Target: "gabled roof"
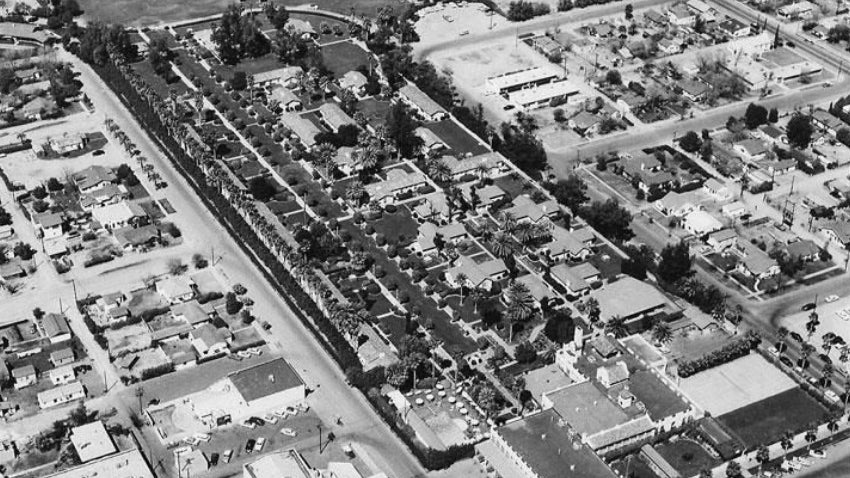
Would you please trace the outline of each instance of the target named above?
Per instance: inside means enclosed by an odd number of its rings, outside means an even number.
[[[50,228],[57,227],[63,225],[64,219],[62,215],[58,213],[42,213],[35,216],[35,222],[43,228]]]
[[[476,287],[483,283],[487,280],[507,272],[507,268],[501,259],[493,259],[487,260],[479,264],[469,256],[461,256],[457,265],[451,268],[447,271],[455,278],[462,273],[466,275],[468,281]]]
[[[583,250],[587,250],[588,246],[571,232],[560,226],[555,226],[552,232],[552,241],[545,245],[551,255],[556,256],[565,253],[572,255],[580,254]]]
[[[77,186],[81,189],[88,189],[105,182],[112,182],[117,181],[117,176],[108,168],[98,165],[93,165],[74,174],[74,180]]]
[[[323,103],[318,109],[319,113],[324,121],[333,129],[336,130],[343,126],[356,124],[354,120],[346,113],[342,109],[337,103]]]
[[[408,101],[424,112],[427,116],[433,116],[440,113],[446,113],[445,109],[423,92],[416,86],[411,83],[409,83],[399,89],[398,93]]]
[[[42,319],[42,326],[44,329],[46,335],[51,338],[71,333],[67,320],[64,315],[53,313],[47,313]]]
[[[513,199],[513,206],[507,208],[504,212],[511,215],[515,220],[519,221],[527,218],[533,222],[537,222],[545,217],[549,217],[560,212],[560,208],[555,200],[547,200],[539,204],[535,203],[532,199],[524,195],[520,195]]]
[[[806,257],[816,255],[820,253],[820,249],[813,241],[806,239],[801,239],[787,245],[785,249],[788,254],[793,257]]]

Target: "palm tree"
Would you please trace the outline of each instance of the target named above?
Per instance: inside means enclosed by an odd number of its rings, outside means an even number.
[[[827,387],[829,383],[834,372],[834,366],[830,363],[825,363],[821,369],[822,376],[819,382],[822,387]]]
[[[737,478],[741,476],[741,465],[737,462],[733,460],[728,463],[726,469],[726,473],[725,473],[728,478]]]
[[[839,350],[839,355],[838,359],[842,364],[846,364],[850,358],[850,348],[849,350],[847,346],[842,346]]]
[[[435,158],[427,161],[425,166],[428,174],[435,182],[442,183],[448,182],[451,178],[451,171],[447,164],[441,159]]]
[[[835,342],[837,337],[833,332],[828,332],[822,336],[822,348],[827,355],[830,353],[831,349]]]
[[[809,450],[812,444],[817,441],[817,425],[813,425],[810,429],[806,431],[805,438],[807,445],[807,450]]]
[[[801,355],[800,364],[801,368],[807,368],[809,364],[809,358],[816,350],[814,346],[807,342],[802,344],[801,349]]]
[[[793,446],[793,438],[794,436],[792,432],[786,431],[780,441],[780,447],[784,450],[786,454]]]
[[[366,193],[362,182],[355,180],[349,184],[346,188],[345,194],[348,201],[356,205],[360,205]]]
[[[534,313],[535,309],[534,299],[527,285],[521,282],[513,281],[509,285],[506,294],[506,301],[508,305],[506,313],[506,317],[509,323],[509,342],[512,342],[513,330],[514,323],[527,321]]]
[[[591,296],[585,303],[585,308],[588,318],[589,322],[592,324],[596,324],[600,318],[601,310],[597,299]]]
[[[460,304],[462,305],[464,301],[463,292],[464,287],[468,277],[464,272],[460,272],[456,275],[455,282],[459,285],[460,293]]]
[[[515,254],[517,251],[517,245],[509,235],[505,231],[501,230],[494,234],[491,242],[491,246],[495,255],[500,258],[504,259]]]
[[[469,293],[469,297],[472,301],[474,306],[474,313],[477,314],[478,312],[478,307],[481,301],[485,300],[485,294],[483,290],[475,286]]]
[[[607,322],[604,327],[606,332],[612,334],[616,338],[620,338],[624,337],[628,335],[628,329],[625,321],[621,316],[617,315],[610,318]]]
[[[812,311],[809,316],[809,320],[806,323],[806,328],[810,341],[812,337],[816,332],[817,328],[820,324],[818,315],[816,311]]]
[[[668,343],[672,341],[673,337],[672,329],[668,323],[658,320],[654,325],[651,332],[653,340],[662,345],[666,345]]]

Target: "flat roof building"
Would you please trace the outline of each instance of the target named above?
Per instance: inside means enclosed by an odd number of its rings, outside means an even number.
[[[533,67],[527,69],[514,71],[487,78],[485,84],[485,90],[486,94],[504,94],[524,88],[544,84],[550,82],[559,76],[540,67]]]
[[[85,463],[115,453],[117,449],[104,425],[101,421],[96,421],[88,424],[72,428],[70,439],[82,463]]]

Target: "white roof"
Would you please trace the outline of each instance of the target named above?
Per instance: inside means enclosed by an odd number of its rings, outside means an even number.
[[[94,477],[103,478],[150,478],[154,477],[146,461],[138,449],[135,448],[75,467],[63,470],[50,475],[44,478],[90,478]]]
[[[116,448],[104,425],[101,421],[96,421],[88,424],[73,428],[71,432],[71,441],[80,458],[83,463],[114,453]]]
[[[540,81],[557,76],[546,70],[540,67],[534,67],[528,69],[510,72],[500,75],[487,78],[487,82],[492,88],[500,90],[536,81]]]
[[[144,211],[137,204],[124,201],[107,205],[93,209],[92,214],[93,218],[103,225],[120,223],[128,221],[133,218],[137,217],[141,217],[145,215]]]
[[[304,461],[295,450],[290,450],[286,451],[279,451],[265,456],[251,463],[244,465],[244,476],[247,478],[310,478],[313,476],[309,468]]]
[[[694,232],[705,233],[712,232],[716,230],[720,230],[723,226],[722,223],[709,213],[705,211],[700,210],[689,213],[685,218],[686,223]]]
[[[579,89],[567,80],[548,83],[532,88],[525,88],[508,93],[508,97],[510,101],[516,104],[523,105],[531,104],[561,96],[570,96],[579,92]]]

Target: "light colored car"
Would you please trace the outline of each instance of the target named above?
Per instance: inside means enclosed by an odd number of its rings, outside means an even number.
[[[196,433],[192,436],[196,439],[203,442],[208,442],[211,440],[211,436],[209,434],[205,433]]]
[[[222,462],[226,464],[230,462],[232,458],[233,453],[233,449],[229,449],[222,453]]]
[[[282,419],[284,419],[288,418],[290,414],[289,413],[286,409],[279,409],[274,412],[274,415]]]
[[[297,433],[296,431],[290,428],[281,428],[280,433],[290,437],[294,437],[298,434]]]
[[[252,354],[246,350],[242,350],[237,352],[236,355],[244,359],[246,359],[252,357]]]
[[[190,436],[185,438],[181,441],[186,444],[192,446],[197,446],[200,442],[200,440],[199,440],[193,436]]]
[[[270,413],[268,414],[267,414],[262,417],[266,422],[272,424],[276,424],[278,421],[278,419],[274,414]]]
[[[810,450],[808,455],[815,458],[824,459],[827,457],[827,453],[821,450]]]
[[[265,444],[266,440],[264,437],[258,437],[252,451],[255,453],[262,451],[263,448]]]
[[[261,349],[257,347],[252,347],[245,350],[249,353],[253,355],[259,356],[263,353]]]
[[[779,354],[777,349],[775,349],[777,348],[772,346],[767,349],[770,354],[774,356],[778,356]]]
[[[288,405],[285,409],[286,412],[291,415],[297,415],[298,411],[296,408],[289,406]]]
[[[826,297],[825,300],[826,303],[831,303],[837,301],[839,298],[839,296],[834,294]]]
[[[840,397],[833,391],[831,390],[827,390],[824,394],[827,399],[834,403],[838,403],[840,401]]]

